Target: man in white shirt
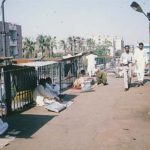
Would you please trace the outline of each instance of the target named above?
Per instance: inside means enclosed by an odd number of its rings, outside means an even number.
[[[58,112],[67,107],[67,105],[65,104],[63,104],[57,101],[46,88],[46,80],[44,79],[40,79],[39,84],[35,89],[33,93],[33,98],[36,103],[37,106],[44,106],[47,110],[51,111]]]
[[[132,71],[132,66],[134,61],[133,60],[133,54],[129,52],[130,48],[129,45],[127,45],[123,48],[125,49],[124,53],[122,53],[120,60],[121,66],[123,66],[123,70],[124,82],[125,91],[128,91],[129,87],[131,83]]]
[[[50,100],[54,99],[53,98],[50,93],[45,90],[46,86],[46,82],[45,79],[40,79],[39,84],[39,86],[38,84],[33,93],[33,99],[36,103],[37,106],[44,106],[44,101],[45,99]]]
[[[60,89],[58,85],[54,84],[52,84],[52,79],[49,77],[47,77],[46,80],[46,89],[51,95],[54,99],[59,100],[60,100],[60,96],[59,98],[60,94]]]
[[[141,84],[143,87],[144,75],[146,65],[148,65],[148,62],[147,55],[144,49],[143,50],[144,45],[143,43],[139,43],[139,47],[136,48],[135,51],[134,55],[136,71],[137,74],[138,84],[137,86],[139,87]]]
[[[95,74],[95,70],[96,60],[95,60],[97,57],[97,55],[92,54],[92,52],[87,56],[86,57],[88,63],[87,70],[87,71],[90,77],[94,75]]]

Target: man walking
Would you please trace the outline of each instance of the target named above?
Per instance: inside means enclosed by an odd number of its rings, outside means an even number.
[[[122,67],[123,65],[123,69],[124,83],[125,91],[128,91],[129,87],[131,83],[132,72],[133,58],[133,54],[129,52],[130,47],[128,46],[130,45],[127,45],[123,48],[125,49],[124,54],[123,52],[120,59],[121,65]]]
[[[148,63],[147,55],[144,49],[143,50],[144,45],[143,43],[139,43],[139,48],[138,46],[135,50],[134,56],[135,62],[136,67],[135,65],[136,69],[138,82],[138,86],[137,84],[138,88],[141,84],[143,87],[144,76],[145,68]]]

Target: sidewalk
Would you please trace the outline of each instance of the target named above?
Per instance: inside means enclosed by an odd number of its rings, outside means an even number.
[[[145,85],[142,87],[132,87],[128,92],[124,92],[123,83],[123,79],[110,77],[109,80],[109,85],[105,86],[100,85],[95,87],[95,91],[91,92],[84,93],[80,93],[80,91],[71,89],[66,92],[74,97],[74,104],[65,110],[57,114],[58,113],[49,112],[43,108],[37,107],[31,109],[15,117],[10,117],[10,122],[14,122],[12,123],[10,128],[15,129],[22,132],[17,135],[16,139],[7,146],[1,149],[4,150],[20,150],[18,149],[27,150],[149,150],[150,148],[150,80],[147,78]]]

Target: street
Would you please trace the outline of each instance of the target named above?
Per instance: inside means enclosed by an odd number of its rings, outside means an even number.
[[[27,150],[149,150],[150,148],[150,79],[146,76],[145,85],[140,87],[135,87],[135,83],[128,92],[124,92],[123,83],[123,79],[119,78],[109,77],[108,81],[109,85],[105,86],[100,85],[96,86],[92,92],[82,93],[78,90],[70,89],[66,92],[74,98],[74,103],[70,107],[63,111],[58,114],[57,113],[49,112],[43,108],[35,107],[21,114],[22,116],[22,121],[18,120],[14,120],[13,128],[21,131],[20,135],[17,135],[17,138],[8,145],[1,150],[20,150],[18,149]],[[24,122],[23,126],[20,126],[21,122]],[[136,79],[134,77],[134,82]]]

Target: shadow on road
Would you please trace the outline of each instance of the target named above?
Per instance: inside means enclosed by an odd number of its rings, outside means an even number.
[[[76,96],[77,98],[77,95],[69,94],[65,94],[65,96],[63,98],[64,101],[72,101]]]
[[[18,138],[31,138],[34,133],[36,132],[49,121],[55,117],[56,115],[51,116],[49,115],[41,115],[25,114],[16,114],[14,115],[13,115],[7,118],[6,122],[8,122],[9,126],[9,128],[7,132],[6,132],[4,136],[9,134],[10,135],[14,133],[16,132],[14,131],[20,131],[20,133],[15,136]],[[12,132],[11,134],[9,133]]]
[[[140,82],[136,81],[132,83],[131,86],[131,87],[135,87],[139,85],[137,84]],[[150,79],[144,79],[144,84],[149,83],[150,83]]]
[[[148,82],[150,82],[150,79],[145,79],[144,82],[144,84]]]
[[[8,123],[9,124],[9,128],[6,133],[1,136],[0,137],[4,138],[6,135],[15,136],[17,138],[32,138],[32,135],[38,131],[43,126],[48,122],[58,115],[49,115],[33,114],[13,114],[4,119],[4,121]],[[64,99],[64,101],[71,101],[78,95],[69,94],[65,94]]]
[[[137,80],[136,82],[131,83],[130,87],[133,88],[131,87],[136,87],[138,84]]]

